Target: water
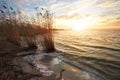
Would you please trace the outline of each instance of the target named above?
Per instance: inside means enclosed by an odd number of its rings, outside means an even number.
[[[57,31],[55,35],[55,45],[57,49],[57,51],[61,53],[66,59],[71,60],[72,63],[76,63],[79,67],[83,67],[82,68],[87,70],[88,73],[93,73],[93,75],[100,76],[102,77],[103,75],[106,79],[107,80],[120,80],[120,31],[114,30],[100,30],[94,31],[96,30],[86,31],[69,31],[65,30],[67,31]],[[103,79],[101,78],[101,80],[105,80]],[[98,74],[100,75],[95,75]]]

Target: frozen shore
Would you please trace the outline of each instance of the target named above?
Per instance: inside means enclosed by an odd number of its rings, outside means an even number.
[[[37,50],[28,50],[24,51],[20,50],[17,50],[17,47],[9,43],[9,45],[6,43],[8,45],[7,48],[6,47],[4,44],[2,48],[0,53],[6,53],[10,52],[10,53],[9,54],[0,56],[0,70],[1,75],[0,79],[3,80],[22,80],[104,80],[106,79],[101,79],[96,76],[91,74],[83,69],[85,68],[81,66],[76,67],[74,63],[72,63],[72,61],[65,59],[65,54],[58,52],[57,51],[53,53],[40,53],[35,51]],[[82,67],[81,68],[81,69],[78,68]],[[2,42],[1,45],[3,44]],[[15,51],[13,52],[10,51]],[[5,47],[6,49],[5,51]]]

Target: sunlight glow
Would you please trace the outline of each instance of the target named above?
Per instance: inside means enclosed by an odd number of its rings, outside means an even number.
[[[83,30],[88,29],[92,26],[98,23],[99,19],[96,17],[83,17],[85,18],[77,19],[57,19],[56,21],[56,25],[62,25],[60,27],[65,29],[64,25],[65,27],[66,25],[68,29],[77,30]]]
[[[74,23],[71,25],[71,29],[76,30],[83,30],[87,28],[88,28],[88,24],[85,22],[86,23],[81,22],[83,23]]]
[[[94,19],[93,21],[91,17],[87,17],[89,18],[80,19],[80,20],[71,21],[70,26],[71,24],[71,29],[76,30],[81,30],[88,29],[91,25],[95,23]]]

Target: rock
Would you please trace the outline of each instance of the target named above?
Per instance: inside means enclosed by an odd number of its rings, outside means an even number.
[[[32,55],[34,54],[30,55],[20,56],[19,55],[12,57],[14,58],[8,57],[12,59],[6,61],[8,64],[5,66],[9,66],[5,68],[9,68],[7,72],[8,75],[10,76],[14,76],[13,77],[12,79],[8,79],[9,80],[55,80],[57,79],[56,74],[52,69],[54,65],[59,64],[60,61],[56,58],[51,56],[38,54],[36,55],[37,54]],[[11,71],[14,74],[10,74]],[[5,80],[7,79],[8,78],[5,78]],[[6,75],[6,72],[4,72],[5,73]],[[6,59],[8,59],[7,57]]]
[[[41,75],[40,70],[35,67],[34,64],[30,63],[28,63],[30,62],[23,59],[25,58],[18,57],[14,59],[13,60],[13,64],[18,66],[13,68],[15,68],[15,70],[20,71],[24,72],[22,73],[27,73],[33,75]]]
[[[16,65],[18,65],[14,67],[16,71],[22,71],[23,73],[27,73],[33,75],[37,75],[42,76],[40,75],[47,77],[52,75],[53,73],[54,75],[54,71],[50,70],[49,66],[50,67],[53,66],[54,61],[55,62],[58,64],[59,63],[56,58],[53,58],[48,56],[44,56],[32,55],[27,55],[29,56],[21,57],[17,57],[13,59],[13,64]]]

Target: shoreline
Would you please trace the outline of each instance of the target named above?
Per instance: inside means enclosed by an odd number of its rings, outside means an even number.
[[[7,61],[8,61],[8,63],[9,64],[9,61],[11,64],[12,62],[12,66],[12,67],[16,65],[16,64],[20,64],[16,66],[18,66],[25,65],[22,67],[26,69],[22,70],[20,67],[18,71],[17,71],[18,73],[20,69],[23,73],[24,72],[25,75],[24,76],[27,74],[35,76],[37,76],[37,78],[33,79],[33,80],[41,78],[41,73],[40,74],[39,70],[35,70],[38,68],[34,66],[35,64],[33,63],[35,59],[35,57],[37,58],[38,56],[38,59],[41,59],[41,57],[44,57],[46,61],[47,60],[48,62],[47,63],[53,60],[54,60],[54,58],[58,59],[60,56],[63,57],[66,55],[63,53],[58,52],[60,51],[53,52],[55,53],[36,53],[36,50],[31,50],[19,49],[14,45],[8,42],[9,44],[6,49],[10,48],[9,49],[8,52],[10,52],[6,54],[2,57],[1,55],[0,57],[3,58],[7,59],[7,58],[9,59],[4,61]],[[59,77],[59,74],[62,69],[66,69],[65,70],[63,73],[63,77],[65,78],[64,80],[89,80],[93,79],[91,80],[106,80],[104,79],[98,79],[98,77],[95,77],[95,75],[89,73],[89,71],[84,71],[86,70],[84,68],[79,69],[81,67],[75,66],[75,64],[71,62],[73,61],[70,61],[66,62],[65,58],[64,61],[61,57],[62,62],[61,63],[58,61],[54,64],[57,64],[53,67],[52,65],[52,69],[49,70],[52,71],[57,74],[57,77]],[[50,61],[48,57],[47,57],[45,58],[45,55],[45,54],[49,54],[49,57],[51,57]],[[47,79],[45,80],[49,80],[52,77],[47,76],[49,77],[43,77]],[[6,67],[10,67],[11,65],[9,65],[4,66]],[[27,57],[27,61],[23,58]],[[15,68],[13,68],[13,71],[17,69]],[[33,66],[32,68],[34,69],[31,69],[31,67],[32,65]],[[5,46],[5,44],[3,48],[7,47]],[[44,63],[46,62],[42,61],[44,65]],[[20,74],[17,75],[21,75],[21,71]],[[54,79],[52,80],[55,80],[55,76]],[[6,41],[5,43],[7,44]],[[81,70],[83,69],[84,69],[85,70]],[[11,47],[11,51],[10,49]],[[4,62],[3,60],[3,64]],[[46,67],[48,67],[47,65]],[[82,67],[84,67],[83,65]],[[39,75],[40,77],[38,77]],[[33,74],[34,73],[36,74]],[[71,75],[73,76],[70,76]]]

